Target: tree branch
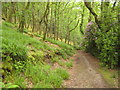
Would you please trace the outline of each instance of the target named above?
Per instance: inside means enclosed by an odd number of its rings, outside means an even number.
[[[94,11],[93,8],[91,8],[90,2],[86,2],[86,0],[84,0],[84,3],[85,5],[93,15],[95,19],[96,24],[97,24],[99,29],[101,29],[100,24],[98,20],[97,15]]]
[[[116,4],[117,0],[115,0],[114,4],[113,4],[112,8],[114,11],[114,8]]]
[[[79,20],[78,19],[76,26],[72,29],[68,32],[70,32],[74,30],[78,25],[79,24]]]

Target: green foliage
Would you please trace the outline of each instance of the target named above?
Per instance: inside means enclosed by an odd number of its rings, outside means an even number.
[[[52,39],[47,39],[48,41],[57,45],[62,49],[57,49],[53,52],[57,52],[55,51],[59,52],[59,53],[62,57],[64,59],[70,58],[68,57],[71,56],[75,53],[75,48],[74,47],[59,41],[56,41]]]
[[[69,75],[66,70],[60,68],[53,70],[52,70],[50,65],[40,63],[40,62],[36,64],[35,65],[30,62],[28,62],[26,66],[26,67],[25,71],[21,74],[20,72],[16,71],[15,71],[11,74],[12,75],[8,77],[7,76],[6,81],[10,81],[9,80],[15,84],[15,85],[20,87],[25,88],[27,87],[29,81],[31,81],[31,84],[32,82],[34,88],[51,88],[55,87],[56,88],[60,88],[64,79],[68,79],[69,77]]]
[[[57,50],[59,51],[63,59],[67,59],[68,57],[64,50],[62,49]]]
[[[24,28],[28,28],[30,32],[31,31],[36,32],[35,36],[44,38],[43,37],[45,29],[44,27],[46,26],[44,23],[39,21],[45,18],[45,17],[43,17],[45,13],[43,12],[48,8],[43,8],[46,7],[46,3],[39,2],[41,3],[37,4],[39,3],[34,3],[30,4],[28,3],[30,2],[21,4],[23,3],[18,2],[14,5],[13,3],[4,3],[4,1],[2,5],[3,7],[3,12],[2,14],[6,20],[7,21],[9,21],[11,23],[15,23],[19,29],[20,31],[22,27],[24,32],[25,33],[29,32]],[[64,3],[61,3],[59,6],[58,2],[51,2],[50,6],[49,4],[49,10],[51,7],[51,15],[47,15],[46,18],[48,19],[48,21],[47,23],[48,24],[47,28],[51,31],[47,32],[46,32],[49,36],[46,35],[46,37],[51,37],[50,35],[54,36],[55,39],[62,38],[60,39],[65,39],[66,35],[67,35],[68,31],[75,27],[75,25],[79,16],[80,15],[82,10],[80,9],[75,8],[84,4],[82,3],[77,3],[71,2],[69,5],[68,3],[67,8],[64,9],[66,6]],[[72,42],[76,40],[79,40],[80,36],[79,31],[78,32],[79,27],[77,27],[70,33],[71,35],[66,39]],[[7,13],[7,9],[8,7],[10,8],[9,13]],[[41,26],[39,28],[39,24],[40,22]],[[59,13],[64,13],[63,15]],[[55,27],[57,29],[54,31]],[[48,22],[50,22],[52,21],[52,23],[49,23]],[[69,30],[66,29],[70,28],[69,29]],[[40,18],[35,18],[38,17]],[[76,37],[78,38],[73,38]],[[57,27],[58,26],[60,27]]]
[[[37,61],[42,60],[44,59],[45,53],[42,51],[35,51],[33,52],[34,51],[28,53],[28,60],[32,61],[33,62]]]
[[[53,85],[53,87],[60,88],[62,83],[62,80],[64,80],[60,77],[62,76],[60,76],[56,73],[52,72],[54,73],[49,73],[49,74],[46,80],[44,81],[47,83],[49,83]]]
[[[99,58],[101,62],[101,65],[104,66],[108,67],[109,68],[113,68],[117,66],[118,64],[118,35],[119,31],[118,27],[119,28],[118,24],[114,25],[115,24],[111,22],[112,27],[108,27],[103,24],[101,24],[102,28],[102,30],[97,29],[96,26],[94,25],[90,27],[92,28],[88,28],[92,30],[87,32],[92,33],[88,35],[90,36],[87,36],[85,42],[85,47],[86,51],[90,52],[91,53],[95,56]],[[92,32],[95,31],[95,27],[97,31],[98,32]]]
[[[100,19],[97,19],[100,21],[97,23],[97,27],[95,24],[89,24],[87,25],[86,36],[87,36],[85,41],[86,41],[85,45],[84,45],[86,50],[94,55],[100,59],[102,67],[103,66],[105,66],[109,68],[114,68],[118,67],[118,61],[119,57],[118,53],[119,47],[119,38],[118,40],[120,33],[120,29],[119,31],[120,27],[120,20],[119,15],[120,17],[119,9],[120,3],[114,7],[113,6],[112,8],[112,3],[104,2],[103,6],[101,3],[101,6]],[[99,28],[98,26],[99,24]],[[114,11],[113,9],[114,8]]]
[[[13,74],[13,71],[21,75],[16,75],[16,74],[12,76],[13,79],[7,80],[13,82],[21,87],[26,87],[25,81],[27,79],[31,80],[34,87],[38,88],[44,88],[61,87],[62,80],[68,78],[68,74],[63,70],[59,69],[55,70],[51,70],[50,66],[45,64],[45,61],[49,60],[51,63],[58,62],[62,66],[66,65],[68,68],[72,67],[72,61],[67,62],[65,63],[61,62],[58,56],[62,56],[63,59],[67,59],[75,53],[75,49],[72,45],[73,45],[78,49],[84,49],[100,59],[101,61],[101,65],[105,66],[109,68],[113,68],[117,66],[119,53],[118,52],[120,46],[118,40],[119,35],[118,35],[120,27],[119,20],[120,22],[120,13],[119,15],[120,2],[117,2],[115,6],[111,3],[99,3],[101,2],[91,3],[96,7],[91,7],[93,11],[97,12],[95,16],[99,16],[98,24],[99,22],[101,27],[100,30],[95,24],[92,26],[90,31],[85,31],[85,35],[87,36],[83,45],[85,47],[79,47],[79,43],[81,42],[81,36],[79,32],[79,27],[80,24],[83,32],[85,27],[88,21],[87,18],[92,20],[94,15],[92,17],[87,8],[84,8],[84,3],[78,3],[70,2],[69,4],[65,3],[54,2],[48,3],[50,2],[31,3],[33,4],[27,3],[13,3],[9,2],[7,3],[3,2],[3,11],[2,15],[6,20],[2,22],[2,28],[3,32],[2,39],[2,45],[1,49],[3,62],[2,71],[2,75],[5,76]],[[41,41],[41,38],[55,38],[53,39],[48,39],[44,41]],[[78,23],[78,26],[75,25],[78,19],[81,21],[81,24]],[[57,40],[65,41],[71,45],[69,45]],[[55,47],[49,43],[50,42],[54,44],[59,46]],[[19,33],[18,30],[23,31],[23,34]],[[44,13],[44,11],[49,11],[50,8],[50,12]],[[16,31],[15,27],[19,28]],[[32,33],[27,32],[32,30]],[[5,22],[5,21],[9,21],[11,23]],[[28,30],[24,28],[27,26]],[[82,18],[85,19],[82,22]],[[10,24],[14,22],[16,24]],[[48,44],[46,41],[49,41]],[[81,15],[85,17],[81,17]],[[96,19],[95,17],[95,21],[97,21]],[[41,62],[40,64],[37,62]],[[7,78],[9,77],[4,77]]]
[[[35,85],[34,84],[34,88],[53,88],[53,86],[49,83],[40,82]]]
[[[48,57],[47,55],[51,56],[50,57],[49,59],[52,63],[56,62],[60,62],[61,57],[62,58],[66,59],[75,52],[75,49],[71,46],[64,43],[58,42],[60,41],[55,41],[54,44],[56,44],[61,47],[59,48],[54,48],[51,44],[51,46],[46,43],[42,41],[39,41],[26,35],[20,33],[15,30],[12,30],[12,28],[7,26],[6,25],[4,21],[3,25],[2,30],[3,28],[3,35],[2,52],[3,64],[2,68],[3,68],[2,72],[5,77],[5,81],[8,82],[10,81],[14,83],[13,84],[17,85],[20,87],[26,88],[28,83],[27,79],[28,80],[30,80],[33,85],[33,87],[40,88],[46,88],[46,87],[50,88],[57,87],[55,88],[60,88],[62,83],[64,79],[68,79],[69,77],[69,75],[66,70],[60,69],[52,70],[50,65],[45,64],[44,60],[49,58]],[[58,52],[58,54],[55,53]],[[11,86],[14,87],[16,86]]]
[[[4,22],[2,26],[3,31],[2,44],[2,56],[3,62],[6,64],[3,64],[3,69],[6,70],[2,72],[6,73],[7,71],[7,69],[11,71],[12,71],[12,69],[24,70],[25,64],[26,66],[26,61],[29,60],[33,61],[34,63],[35,59],[37,61],[41,59],[41,60],[43,59],[45,54],[44,53],[44,52],[51,51],[51,53],[56,51],[56,48],[55,48],[51,46],[50,46],[42,41],[39,41],[26,35],[24,35],[20,33],[15,30],[14,30],[10,27],[6,26],[8,25],[11,24],[7,22]],[[28,51],[32,48],[34,48],[35,51],[31,54],[32,53],[28,53]],[[36,51],[37,49],[41,51]]]
[[[11,63],[10,63],[6,61],[7,62],[3,62],[2,65],[2,75],[6,76],[4,75],[9,74],[11,73],[9,72],[13,70]]]
[[[0,87],[5,88],[19,88],[19,86],[17,85],[15,85],[11,83],[4,84],[3,82],[0,82]]]
[[[53,40],[54,39],[46,39],[49,41],[61,47],[61,48],[68,49],[74,52],[74,48],[71,46],[62,42]]]
[[[47,75],[48,72],[49,74],[50,66],[48,65],[44,65],[38,64],[34,65],[30,63],[28,63],[26,67],[25,74],[27,77],[32,79],[33,83],[38,83],[40,81],[45,79]]]
[[[73,60],[69,60],[71,61],[65,63],[65,65],[69,68],[71,68],[73,65]]]
[[[59,61],[59,57],[57,56],[55,57],[53,57],[51,61],[53,63],[58,62]]]
[[[15,61],[15,65],[14,63],[13,66],[16,70],[21,71],[23,71],[26,63],[25,61]]]
[[[13,82],[14,84],[20,86],[18,87],[22,87],[26,88],[25,79],[25,77],[21,75],[13,75],[12,79],[13,77]],[[17,73],[18,73],[18,72],[17,71]]]
[[[8,27],[13,28],[14,26],[12,23],[4,22],[4,26],[5,25]]]
[[[24,29],[24,33],[28,33],[28,30],[26,29]]]
[[[25,44],[23,40],[22,42],[23,39],[27,37],[28,36],[25,36],[15,31],[11,30],[11,28],[6,27],[3,23],[3,28],[2,26],[3,30],[3,34],[2,37],[3,35],[2,42],[2,49],[3,55],[9,56],[15,61],[16,60],[20,61],[18,60],[24,60],[22,61],[26,60],[26,55],[27,49],[24,44],[23,46],[23,42]]]
[[[42,88],[48,87],[46,88],[57,87],[59,88],[61,86],[62,82],[63,79],[67,79],[69,75],[68,74],[65,70],[59,69],[54,70],[56,71],[50,69],[52,68],[50,66],[45,64],[46,65],[40,64],[42,63],[34,65],[32,63],[28,63],[26,68],[25,75],[26,77],[30,79],[31,78],[34,85],[34,87],[40,88],[44,87]]]
[[[55,71],[58,75],[64,79],[64,80],[69,78],[69,75],[66,70],[59,68],[58,67]]]
[[[96,40],[96,45],[98,46],[98,50],[103,53],[99,53],[99,58],[100,58],[103,65],[109,68],[113,68],[118,65],[118,52],[117,48],[118,42],[118,35],[117,37],[118,30],[114,27],[112,27],[111,30],[109,30],[106,34],[104,33],[99,33],[100,37]]]
[[[115,82],[118,82],[118,76],[119,78],[118,73],[118,71],[116,70],[110,70],[105,67],[101,67],[99,70],[100,72],[103,76],[104,79],[105,77],[105,79],[108,83],[109,84],[112,86],[118,87],[118,84]]]
[[[73,65],[73,60],[67,61],[68,62],[63,62],[60,60],[58,61],[59,65],[64,66],[68,67],[66,68],[71,68]]]
[[[38,37],[42,37],[42,36],[36,33],[34,35]]]
[[[60,66],[64,66],[64,61],[63,63],[60,59],[58,62],[58,63]]]

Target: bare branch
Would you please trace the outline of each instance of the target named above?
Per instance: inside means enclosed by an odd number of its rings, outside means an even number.
[[[68,32],[70,32],[74,30],[78,25],[79,24],[79,20],[78,19],[76,26],[72,29]]]

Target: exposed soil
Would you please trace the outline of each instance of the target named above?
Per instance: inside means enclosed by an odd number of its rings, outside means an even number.
[[[103,78],[101,74],[97,71],[97,68],[99,68],[99,63],[97,59],[88,53],[86,53],[82,51],[77,51],[79,52],[72,57],[70,58],[74,60],[73,67],[73,68],[69,70],[70,75],[70,79],[69,80],[65,80],[64,84],[62,85],[68,88],[112,88],[111,86],[107,84],[107,83]]]

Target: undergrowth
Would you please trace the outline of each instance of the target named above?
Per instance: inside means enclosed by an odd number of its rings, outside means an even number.
[[[46,64],[44,64],[40,63],[35,65],[30,62],[27,62],[27,65],[25,70],[24,73],[19,74],[14,72],[13,72],[11,76],[7,77],[7,80],[9,77],[9,81],[12,81],[14,85],[18,85],[19,87],[26,88],[30,81],[31,81],[32,84],[31,87],[38,88],[58,88],[62,87],[61,85],[63,81],[64,80],[69,78],[69,75],[66,70],[59,68],[55,70],[52,70],[50,65]]]
[[[3,29],[2,36],[2,62],[3,60],[2,69],[2,74],[3,82],[5,83],[2,83],[4,88],[14,87],[18,88],[16,87],[27,88],[30,81],[32,83],[31,87],[38,88],[57,88],[61,87],[63,80],[68,79],[69,75],[66,70],[61,69],[59,68],[55,70],[51,70],[51,65],[50,63],[60,62],[61,60],[61,58],[66,59],[68,58],[75,53],[75,49],[71,46],[59,41],[55,41],[50,39],[48,39],[48,41],[59,46],[61,48],[54,47],[48,44],[43,41],[40,41],[36,39],[29,36],[30,35],[25,35],[17,31],[17,30],[13,24],[6,22],[5,21],[2,25],[2,31]],[[67,63],[69,64],[66,63],[66,66],[71,67],[71,62]],[[28,30],[27,29],[25,33],[27,34]],[[35,34],[35,36],[40,37],[40,36]]]

